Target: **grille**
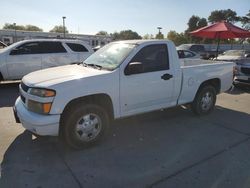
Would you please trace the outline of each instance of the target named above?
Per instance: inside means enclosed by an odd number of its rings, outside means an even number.
[[[22,82],[21,85],[22,90],[26,92],[28,91],[29,87]]]
[[[250,68],[246,68],[242,67],[241,70],[242,73],[246,74],[250,74]]]

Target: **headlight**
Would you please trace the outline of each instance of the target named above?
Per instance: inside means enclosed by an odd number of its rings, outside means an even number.
[[[29,94],[41,97],[51,97],[55,96],[56,92],[53,90],[38,88],[31,88],[29,92]]]
[[[28,100],[27,107],[28,105],[28,108],[30,111],[42,114],[48,114],[50,111],[52,104],[53,103],[45,103],[37,102],[32,100]]]

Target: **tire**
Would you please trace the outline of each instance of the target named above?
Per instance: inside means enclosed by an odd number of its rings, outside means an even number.
[[[80,103],[80,104],[74,106],[69,109],[64,115],[62,121],[62,135],[64,140],[69,147],[76,149],[82,149],[97,143],[104,136],[108,129],[109,122],[107,113],[104,109],[97,105]]]
[[[212,111],[213,111],[216,101],[216,91],[214,87],[209,85],[208,86],[204,86],[203,88],[199,90],[195,97],[194,101],[192,102],[191,107],[192,111],[197,115],[204,115],[208,114]]]

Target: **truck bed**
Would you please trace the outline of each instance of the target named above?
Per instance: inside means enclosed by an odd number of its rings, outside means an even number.
[[[202,83],[207,80],[214,79],[218,79],[220,82],[221,87],[220,88],[220,92],[226,91],[227,90],[231,87],[233,79],[233,74],[232,74],[234,63],[232,62],[227,62],[208,60],[199,60],[194,59],[196,60],[189,60],[181,61],[182,79],[182,89],[178,100],[178,104],[184,104],[193,101],[196,92],[201,83]]]

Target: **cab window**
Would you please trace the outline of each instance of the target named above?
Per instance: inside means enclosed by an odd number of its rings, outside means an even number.
[[[139,62],[143,64],[143,72],[140,73],[159,71],[164,70],[168,70],[169,68],[169,59],[167,45],[163,44],[157,44],[155,45],[149,45],[143,48],[134,56],[130,62]]]

